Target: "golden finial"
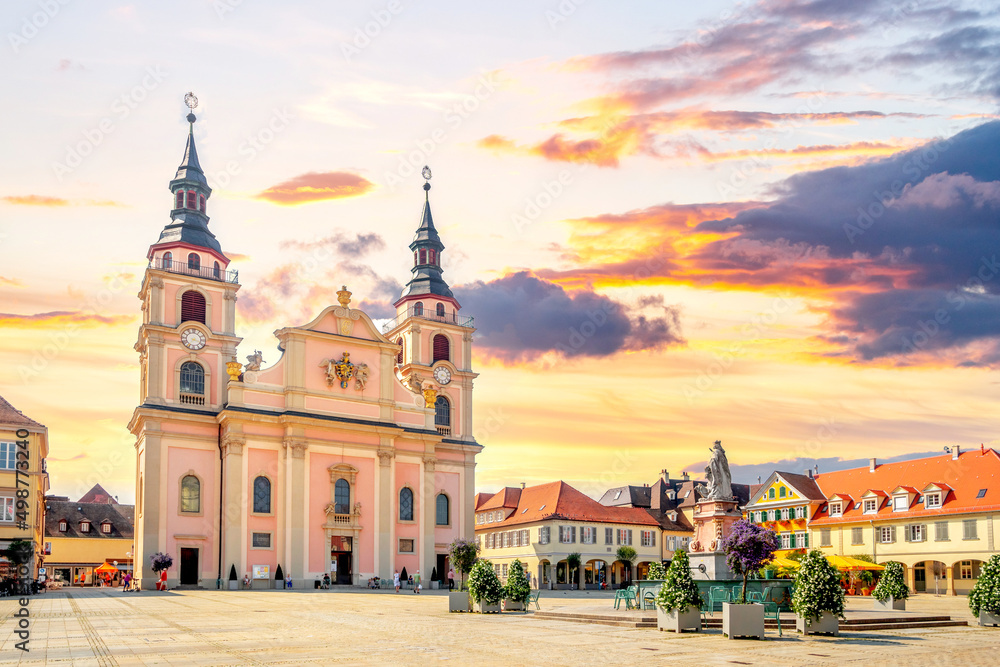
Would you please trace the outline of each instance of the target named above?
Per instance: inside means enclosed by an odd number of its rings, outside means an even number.
[[[348,291],[345,284],[342,289],[337,292],[339,304],[344,308],[348,308],[351,301],[352,292]]]

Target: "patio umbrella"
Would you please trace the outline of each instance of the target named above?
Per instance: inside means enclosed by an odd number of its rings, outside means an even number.
[[[880,571],[885,569],[884,566],[854,558],[849,556],[843,556],[828,554],[826,557],[830,564],[841,570],[865,570]]]
[[[781,557],[776,557],[770,562],[769,566],[779,568],[798,568],[800,565],[800,563],[794,560]]]
[[[113,573],[117,572],[117,568],[114,566],[105,562],[105,563],[98,567],[93,571],[96,573]]]

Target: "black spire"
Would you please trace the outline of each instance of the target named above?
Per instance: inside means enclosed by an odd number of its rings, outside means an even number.
[[[454,299],[449,287],[442,277],[441,256],[444,246],[434,225],[429,200],[430,183],[426,182],[423,186],[425,193],[425,201],[419,226],[409,247],[414,253],[414,265],[411,271],[413,275],[401,294],[401,299],[410,296],[435,295]],[[430,181],[431,173],[429,167],[424,167],[422,173],[426,181]]]
[[[172,242],[183,242],[213,250],[222,253],[220,244],[208,228],[207,201],[212,192],[199,161],[192,127],[197,118],[192,112],[187,115],[189,130],[182,161],[168,186],[173,196],[173,207],[171,211],[171,223],[166,226],[161,233],[157,244]],[[184,98],[190,108],[197,106],[197,99],[190,93]]]

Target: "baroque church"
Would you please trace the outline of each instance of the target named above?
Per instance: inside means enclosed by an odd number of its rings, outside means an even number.
[[[421,572],[424,581],[448,571],[447,548],[454,539],[474,537],[475,456],[481,449],[472,436],[472,318],[458,314],[461,308],[442,276],[441,257],[444,247],[432,219],[427,182],[421,219],[412,242],[413,274],[395,305],[396,317],[379,328],[365,312],[351,307],[351,292],[330,288],[332,304],[307,323],[275,331],[280,359],[264,368],[259,353],[248,356],[245,368],[237,360],[236,310],[240,283],[219,241],[209,229],[208,203],[212,193],[199,162],[193,131],[195,114],[188,114],[189,131],[182,161],[169,185],[172,201],[171,218],[147,253],[148,263],[140,293],[142,320],[135,349],[140,354],[140,398],[128,428],[136,436],[135,564],[143,589],[155,586],[150,556],[160,551],[173,556],[167,586],[226,587],[232,576],[250,575],[255,587],[272,587],[279,567],[298,589],[329,573],[334,584],[363,585],[373,576],[391,579],[394,571]]]

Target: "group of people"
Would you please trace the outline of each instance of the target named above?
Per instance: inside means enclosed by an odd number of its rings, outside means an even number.
[[[407,580],[407,585],[411,588],[415,594],[419,594],[422,589],[421,577],[419,569],[415,574],[408,577]],[[401,586],[401,577],[400,573],[397,569],[393,575],[393,581],[395,592],[398,593]]]
[[[38,590],[38,585],[37,580],[26,580],[22,581],[14,577],[9,576],[0,579],[0,597],[12,596],[30,594],[36,594]]]

